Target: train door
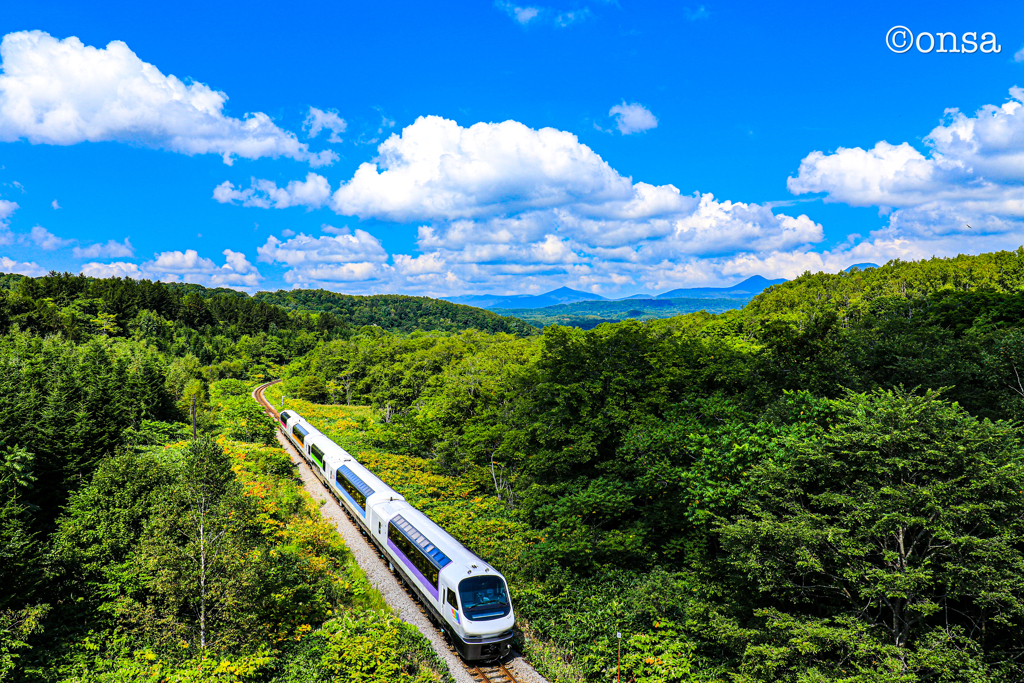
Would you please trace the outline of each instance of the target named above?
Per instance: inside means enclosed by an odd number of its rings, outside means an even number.
[[[446,621],[453,625],[461,625],[461,611],[458,604],[457,593],[443,578],[440,587],[438,599],[439,603],[439,609]]]

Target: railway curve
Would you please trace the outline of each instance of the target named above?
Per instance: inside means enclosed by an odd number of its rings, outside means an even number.
[[[381,558],[374,547],[363,536],[362,532],[343,506],[339,505],[309,468],[308,464],[277,428],[276,437],[298,468],[305,488],[320,504],[320,511],[324,518],[333,523],[353,554],[357,563],[384,598],[386,603],[396,611],[400,618],[416,627],[431,643],[434,649],[447,665],[452,675],[458,683],[548,683],[516,652],[502,661],[486,663],[468,663],[461,659],[442,631],[435,627],[428,613],[395,573],[388,568],[387,560]],[[258,386],[252,393],[253,398],[278,426],[278,412],[264,396],[266,389],[282,380],[275,380]]]

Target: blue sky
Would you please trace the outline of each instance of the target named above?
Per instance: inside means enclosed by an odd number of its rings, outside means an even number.
[[[359,4],[159,3],[18,3],[0,16],[0,270],[39,274],[51,269],[259,289],[321,287],[349,293],[537,293],[564,285],[612,296],[736,282],[752,274],[791,278],[806,270],[837,271],[854,263],[984,252],[1024,245],[1024,11],[1020,3],[857,3],[845,8],[824,4],[579,2],[508,2]],[[892,52],[885,35],[895,25],[930,33],[976,34],[976,52]]]

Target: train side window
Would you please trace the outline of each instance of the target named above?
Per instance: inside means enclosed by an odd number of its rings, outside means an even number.
[[[378,521],[378,533],[379,535],[382,531],[382,522],[380,521]]]
[[[458,609],[458,605],[454,591],[449,588],[447,591],[447,600],[450,605],[456,609]]]

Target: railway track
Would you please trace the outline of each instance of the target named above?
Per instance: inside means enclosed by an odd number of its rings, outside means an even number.
[[[483,683],[518,683],[518,681],[510,671],[501,663],[487,666],[475,666],[469,667],[470,673],[474,679]]]
[[[507,662],[498,661],[487,663],[468,663],[460,658],[456,650],[451,646],[443,629],[438,629],[447,645],[449,650],[463,666],[472,679],[478,683],[522,683],[505,664],[512,666],[511,660],[516,657],[514,652]],[[253,393],[253,397],[261,406],[269,417],[275,421],[275,427],[278,423],[278,412],[266,399],[264,394],[267,388],[282,380],[274,380],[256,388]],[[425,617],[437,628],[436,624],[427,610],[423,608],[413,591],[398,576],[398,583]],[[338,505],[354,526],[359,528],[346,507]],[[289,444],[288,449],[295,451]]]

